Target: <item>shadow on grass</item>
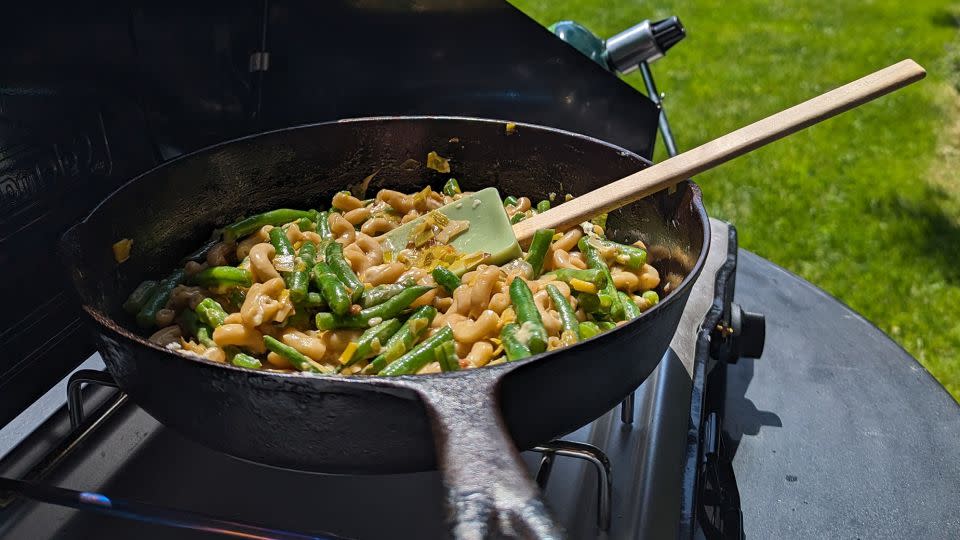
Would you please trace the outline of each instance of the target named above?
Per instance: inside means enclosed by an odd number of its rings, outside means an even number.
[[[897,249],[909,256],[940,272],[949,284],[960,284],[960,220],[956,219],[945,207],[950,199],[950,194],[937,187],[927,186],[921,199],[908,199],[900,196],[880,200],[871,205],[871,213],[891,226]]]

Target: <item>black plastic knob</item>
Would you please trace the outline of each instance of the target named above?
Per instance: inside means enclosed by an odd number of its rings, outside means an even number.
[[[755,358],[760,358],[763,352],[765,343],[765,318],[763,314],[749,312],[741,309],[739,305],[735,304],[732,307],[732,321],[738,357]]]
[[[711,334],[710,354],[717,360],[733,364],[737,363],[740,358],[760,358],[763,352],[765,344],[765,317],[761,314],[745,311],[737,303],[730,303],[727,314],[720,325]]]

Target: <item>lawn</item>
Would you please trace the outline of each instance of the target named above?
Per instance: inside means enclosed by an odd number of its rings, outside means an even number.
[[[960,6],[948,8],[936,0],[877,0],[873,1],[667,0],[645,3],[622,0],[512,0],[515,5],[545,25],[561,19],[575,19],[605,38],[643,19],[679,15],[689,36],[653,66],[680,148],[689,148],[907,56],[928,68],[927,80],[698,177],[711,214],[737,224],[741,245],[810,280],[867,317],[913,355],[960,401],[960,122],[960,99],[957,73],[960,69]],[[635,72],[625,79],[640,90],[644,85]]]

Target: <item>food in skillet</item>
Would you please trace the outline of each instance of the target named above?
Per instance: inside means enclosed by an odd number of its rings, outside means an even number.
[[[362,200],[345,191],[334,195],[330,211],[279,209],[252,216],[223,228],[220,240],[208,249],[204,262],[191,261],[159,281],[145,281],[134,290],[124,306],[143,328],[158,328],[149,339],[170,349],[245,368],[338,374],[401,375],[457,370],[513,361],[584,340],[636,317],[660,300],[654,289],[661,283],[657,270],[646,262],[647,252],[642,242],[626,245],[604,238],[605,216],[567,231],[538,230],[524,256],[499,266],[483,264],[485,253],[460,253],[448,243],[468,228],[470,223],[451,220],[435,209],[464,197],[455,179],[450,179],[439,193],[428,187],[414,195],[381,189],[374,199]],[[550,200],[540,201],[535,207],[527,197],[507,196],[502,202],[512,223],[550,208]],[[405,249],[395,253],[382,248],[378,236],[421,216]]]

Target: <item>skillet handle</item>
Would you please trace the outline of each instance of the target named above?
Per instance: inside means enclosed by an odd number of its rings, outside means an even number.
[[[429,412],[437,448],[438,465],[447,491],[447,502],[453,536],[458,539],[507,538],[555,539],[564,537],[561,530],[551,517],[529,472],[506,431],[500,412],[496,385],[503,371],[494,369],[477,369],[447,374],[441,377],[418,377],[413,386],[424,402]]]

